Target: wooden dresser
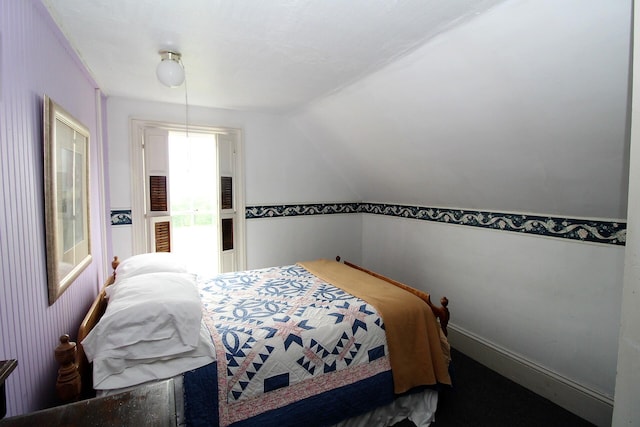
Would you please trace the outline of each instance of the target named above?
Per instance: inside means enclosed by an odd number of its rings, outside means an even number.
[[[177,427],[175,394],[173,379],[138,387],[132,390],[110,396],[94,398],[18,416],[0,420],[0,427],[65,426],[93,426],[97,427],[130,426]]]

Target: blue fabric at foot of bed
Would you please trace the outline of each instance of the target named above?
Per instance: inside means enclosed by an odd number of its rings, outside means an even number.
[[[364,380],[298,401],[285,407],[269,411],[246,420],[234,423],[232,427],[249,427],[258,426],[262,427],[313,426],[329,426],[348,418],[359,415],[380,406],[390,403],[394,400],[392,371],[386,371]],[[218,413],[217,366],[215,362],[184,374],[184,390],[186,423],[188,427],[219,426]]]

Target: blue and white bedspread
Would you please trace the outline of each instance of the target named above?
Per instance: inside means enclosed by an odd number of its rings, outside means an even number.
[[[246,419],[260,419],[260,415],[299,402],[323,396],[334,399],[346,390],[350,396],[358,383],[367,387],[381,381],[391,383],[387,346],[382,319],[371,305],[319,279],[299,265],[224,274],[200,282],[199,286],[203,304],[204,318],[216,348],[217,363],[201,370],[204,376],[217,377],[217,386],[202,386],[217,391],[217,395],[195,398],[208,400],[208,406],[218,410],[218,422],[222,427]],[[196,383],[204,381],[195,377],[199,369],[185,376],[186,402],[187,410],[195,405],[189,394],[189,382]],[[393,399],[392,390],[385,399]]]

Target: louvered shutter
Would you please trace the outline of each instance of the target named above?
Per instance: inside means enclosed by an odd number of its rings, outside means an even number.
[[[172,228],[170,212],[169,177],[168,140],[168,131],[156,128],[146,128],[144,133],[145,183],[147,189],[146,216],[149,227],[149,248],[155,252],[171,252],[171,245]]]
[[[218,157],[219,185],[219,223],[221,237],[219,242],[220,254],[220,272],[227,272],[234,271],[238,268],[236,239],[237,233],[237,210],[235,200],[235,171],[236,139],[235,135],[225,134],[218,134]]]

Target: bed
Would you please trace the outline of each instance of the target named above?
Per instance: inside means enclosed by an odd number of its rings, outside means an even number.
[[[92,305],[78,331],[78,363],[85,389],[94,387],[100,396],[166,378],[175,378],[179,424],[190,426],[240,426],[335,425],[346,426],[389,425],[408,417],[418,426],[427,426],[433,421],[437,403],[438,390],[451,384],[448,368],[450,360],[446,329],[449,320],[448,301],[443,296],[440,308],[433,305],[428,294],[345,261],[318,260],[291,265],[202,277],[191,275],[173,255],[154,253],[134,256],[120,263],[116,258],[113,263],[114,272]]]

